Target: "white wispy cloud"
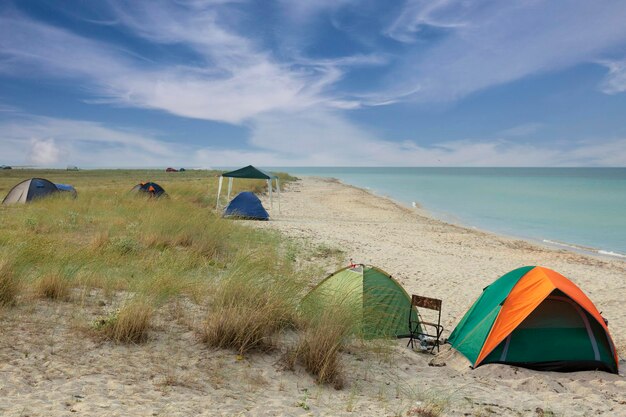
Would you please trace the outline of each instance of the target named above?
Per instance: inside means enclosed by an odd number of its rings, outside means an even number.
[[[311,113],[303,112],[286,118],[279,115],[267,115],[256,120],[251,141],[245,149],[231,149],[207,145],[190,146],[164,140],[153,132],[144,132],[122,127],[107,127],[95,122],[22,115],[18,120],[0,121],[0,147],[4,164],[33,164],[41,166],[57,166],[76,165],[86,167],[162,167],[169,166],[200,167],[231,166],[253,164],[264,166],[620,166],[626,165],[626,139],[582,141],[571,144],[565,148],[552,145],[527,143],[505,139],[448,141],[425,146],[411,140],[395,141],[380,140],[373,134],[330,112]]]
[[[413,42],[421,39],[421,28],[430,27],[447,29],[436,42],[431,42],[427,48],[419,48],[403,57],[403,68],[393,73],[388,84],[396,87],[399,81],[410,90],[418,86],[422,89],[416,97],[422,100],[451,100],[460,98],[479,90],[521,79],[528,76],[554,71],[598,59],[609,49],[623,45],[626,41],[626,10],[622,2],[612,1],[599,3],[577,0],[565,3],[543,0],[524,2],[508,2],[449,0],[436,0],[431,2],[408,1],[403,11],[384,33],[403,42]]]
[[[214,12],[184,9],[184,13],[168,6],[158,7],[153,3],[148,7],[129,10],[115,8],[116,20],[136,34],[156,43],[183,44],[194,50],[200,62],[192,66],[173,65],[160,62],[146,62],[115,46],[84,38],[68,31],[20,16],[0,17],[0,54],[11,58],[0,62],[0,73],[21,75],[27,67],[31,76],[42,75],[65,78],[80,78],[102,102],[162,110],[180,116],[233,123],[240,123],[263,112],[297,110],[312,106],[335,105],[322,94],[325,88],[341,77],[341,67],[347,65],[346,61],[311,63],[300,63],[294,68],[293,63],[279,63],[249,40],[221,28]],[[361,63],[366,59],[357,57],[353,60]]]
[[[341,117],[329,112],[313,113],[308,112],[285,118],[275,115],[257,119],[250,143],[256,147],[268,149],[281,161],[280,166],[549,166],[626,166],[626,139],[579,141],[564,146],[548,140],[543,143],[525,142],[520,138],[484,139],[477,138],[435,143],[427,146],[418,144],[419,138],[410,140],[382,140],[373,132],[358,127]],[[530,130],[526,128],[523,133],[530,134]]]
[[[465,15],[468,9],[471,9],[471,4],[467,2],[457,2],[450,0],[408,0],[400,13],[391,24],[384,32],[388,36],[401,42],[412,43],[417,41],[420,30],[427,26],[441,28],[457,28],[466,26]]]
[[[540,129],[544,127],[544,124],[536,122],[530,122],[511,127],[498,132],[498,135],[505,137],[521,137],[528,136],[539,131]]]
[[[17,107],[12,105],[5,104],[0,102],[0,113],[14,113],[19,111],[21,110]]]
[[[158,161],[166,161],[169,156],[178,152],[183,153],[187,147],[182,145],[170,144],[149,135],[122,129],[103,126],[101,123],[68,119],[62,119],[38,116],[22,115],[18,118],[0,122],[0,147],[3,151],[3,159],[14,164],[32,164],[46,166],[63,166],[69,164],[78,164],[92,166],[140,166],[153,165]]]
[[[605,79],[600,86],[601,91],[607,94],[614,94],[626,92],[626,59],[619,61],[599,61],[600,64],[606,67],[609,71]]]
[[[279,0],[280,3],[285,14],[292,20],[299,24],[300,24],[318,16],[320,14],[326,12],[332,12],[348,5],[358,3],[358,0],[317,0],[313,1],[309,0]]]

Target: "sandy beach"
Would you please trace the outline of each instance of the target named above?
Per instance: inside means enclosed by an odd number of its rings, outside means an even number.
[[[437,356],[412,351],[405,347],[407,340],[393,341],[374,348],[356,343],[343,353],[346,379],[343,391],[316,385],[312,377],[301,369],[285,370],[281,351],[240,357],[231,351],[209,349],[199,341],[194,329],[202,316],[202,307],[184,299],[159,310],[150,340],[142,345],[119,345],[96,341],[81,334],[72,304],[41,301],[0,311],[2,334],[0,338],[0,415],[5,416],[283,416],[407,416],[420,405],[437,405],[445,416],[589,416],[593,415],[626,416],[626,362],[620,360],[621,376],[600,372],[557,373],[539,372],[503,365],[488,365],[472,370],[464,357],[445,346]],[[626,356],[626,309],[622,306],[626,288],[626,262],[540,247],[530,243],[440,222],[421,210],[404,207],[392,201],[330,179],[305,178],[290,185],[282,195],[280,214],[275,203],[271,221],[254,223],[254,227],[274,229],[298,245],[321,246],[340,252],[340,256],[307,260],[329,273],[351,260],[375,265],[395,276],[408,292],[442,299],[446,337],[486,285],[510,270],[525,265],[541,265],[558,271],[579,285],[608,319],[611,332],[621,357]],[[86,294],[78,292],[73,296],[94,319],[101,310],[102,297],[97,291]]]
[[[626,262],[590,256],[543,247],[524,241],[448,224],[434,219],[421,209],[410,209],[385,198],[375,196],[364,190],[329,179],[305,178],[292,186],[284,196],[280,215],[265,226],[276,228],[287,236],[339,248],[354,262],[373,264],[385,270],[398,280],[408,292],[443,299],[442,319],[447,336],[486,286],[508,271],[526,265],[540,265],[559,271],[583,289],[610,322],[609,329],[622,358],[626,353],[626,315],[622,300],[626,294]],[[461,402],[454,414],[463,410],[463,397],[472,398],[474,402],[488,404],[496,415],[532,414],[537,408],[549,409],[560,415],[626,415],[626,380],[622,377],[599,372],[559,373],[539,372],[499,365],[488,365],[470,371],[469,362],[455,352],[444,352],[440,356],[446,367],[427,367],[428,355],[419,355],[400,349],[403,359],[397,360],[399,371],[403,364],[412,364],[400,377],[416,387],[424,383]]]

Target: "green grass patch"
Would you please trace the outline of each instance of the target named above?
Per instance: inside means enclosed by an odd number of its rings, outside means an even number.
[[[0,198],[16,184],[27,178],[40,177],[56,182],[74,184],[79,198],[73,199],[59,195],[20,205],[0,206],[0,259],[11,260],[10,266],[5,267],[4,291],[7,304],[15,297],[14,276],[30,277],[25,283],[33,287],[34,292],[49,298],[56,298],[57,285],[65,281],[54,275],[69,268],[90,279],[69,282],[73,285],[87,285],[109,291],[126,290],[151,297],[161,303],[176,295],[187,294],[198,297],[199,288],[209,288],[201,284],[221,276],[235,261],[251,251],[274,253],[281,258],[280,241],[268,232],[252,229],[236,222],[225,220],[214,210],[219,171],[189,171],[181,173],[168,173],[152,170],[90,170],[82,171],[13,169],[0,172]],[[164,187],[170,198],[164,199],[139,198],[129,191],[137,183],[148,180],[157,182]],[[234,182],[233,193],[254,188],[264,193],[265,181],[243,180]]]

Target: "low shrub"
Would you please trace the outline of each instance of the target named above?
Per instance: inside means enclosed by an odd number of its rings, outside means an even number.
[[[68,279],[63,275],[56,273],[43,275],[37,282],[35,288],[35,292],[39,297],[54,300],[65,300],[69,299],[71,287]]]
[[[136,299],[128,302],[121,308],[108,316],[97,320],[94,324],[94,328],[98,334],[103,336],[105,339],[112,340],[119,343],[141,343],[146,341],[148,337],[148,332],[151,327],[151,320],[154,313],[154,307],[146,301],[140,299]]]
[[[266,350],[274,347],[276,333],[294,323],[300,290],[300,286],[294,281],[267,268],[266,262],[252,260],[237,261],[235,266],[215,286],[213,299],[202,330],[203,341],[212,347],[236,349],[241,355],[251,350]]]
[[[316,381],[321,384],[331,384],[340,390],[343,385],[343,375],[340,354],[345,344],[354,333],[355,326],[358,319],[355,314],[354,310],[345,305],[328,305],[315,311],[308,311],[302,319],[301,330],[298,342],[292,355],[294,360],[301,364],[305,369],[316,377]]]

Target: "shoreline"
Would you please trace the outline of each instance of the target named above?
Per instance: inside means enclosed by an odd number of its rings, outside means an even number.
[[[301,175],[301,180],[291,184],[281,196],[282,212],[270,213],[271,221],[256,227],[275,229],[289,238],[302,239],[313,244],[338,248],[344,253],[346,262],[351,259],[360,263],[369,263],[380,267],[396,277],[407,290],[438,298],[459,298],[453,289],[440,285],[442,279],[464,287],[467,273],[480,290],[508,271],[527,265],[540,265],[556,270],[571,279],[593,298],[594,294],[602,294],[597,299],[601,306],[604,300],[613,307],[604,309],[608,316],[621,317],[621,301],[615,298],[621,287],[626,291],[626,262],[620,258],[583,253],[562,248],[555,248],[536,242],[446,222],[436,218],[423,208],[410,208],[400,202],[333,178]],[[446,328],[451,330],[474,300],[481,294],[473,287],[469,297],[458,299],[453,308],[447,311]],[[425,280],[433,293],[424,293],[416,284]],[[324,265],[325,273],[333,273],[336,265]],[[625,341],[620,343],[626,347],[626,329],[615,328],[625,334]]]
[[[450,225],[495,236],[500,238],[520,240],[530,244],[536,245],[542,248],[557,251],[562,251],[609,260],[618,260],[626,262],[626,254],[620,252],[585,246],[573,243],[544,238],[535,238],[500,232],[462,223],[461,219],[457,222],[449,218],[456,217],[450,213],[441,213],[441,217],[434,212],[425,208],[421,202],[417,201],[412,203],[417,205],[412,207],[403,202],[396,199],[391,196],[382,194],[368,187],[362,187],[348,183],[336,177],[328,177],[305,175],[301,175],[302,178],[316,178],[333,180],[345,186],[352,187],[377,197],[386,199],[401,207],[412,211],[415,210],[420,215]]]

